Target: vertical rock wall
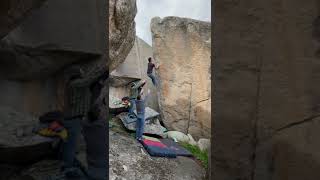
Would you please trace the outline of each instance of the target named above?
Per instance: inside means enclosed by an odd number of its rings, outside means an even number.
[[[168,17],[163,19],[157,18],[152,19],[151,28],[153,39],[153,47],[154,57],[157,63],[161,63],[157,74],[160,81],[160,99],[161,111],[166,125],[170,129],[192,134],[196,139],[202,137],[210,138],[211,118],[211,72],[210,68],[211,60],[211,24],[207,22],[203,22],[184,18],[172,17]]]
[[[28,10],[29,16],[25,17],[22,21],[18,20],[19,24],[14,24],[16,28],[11,29],[7,34],[0,42],[0,55],[1,59],[0,66],[0,87],[1,91],[0,100],[0,106],[7,106],[15,110],[36,115],[58,108],[58,84],[62,79],[64,70],[74,64],[85,64],[91,62],[102,61],[105,66],[106,60],[103,56],[106,51],[104,44],[105,40],[104,33],[105,35],[105,2],[98,0],[94,1],[78,0],[77,1],[71,0],[66,1],[58,0],[47,0],[38,8],[28,8],[32,3],[19,3],[12,1],[11,7],[14,11],[8,13],[14,13],[19,20],[19,13],[23,13]],[[79,19],[79,14],[84,17]],[[35,5],[39,5],[36,1],[34,1]]]
[[[319,2],[315,0],[305,1],[280,0],[260,1],[247,0],[243,1],[230,1],[224,0],[215,2],[215,24],[214,28],[215,38],[214,44],[215,48],[214,76],[213,81],[215,85],[213,104],[214,108],[213,151],[213,179],[270,180],[282,180],[287,179],[294,180],[303,179],[314,180],[319,179],[320,157],[320,143],[316,139],[319,135],[320,122],[319,117],[320,111],[319,107],[320,87],[316,83],[320,81],[319,46],[319,9]]]
[[[84,0],[48,0],[38,9],[33,10],[31,14],[22,21],[17,28],[14,29],[4,38],[12,44],[29,48],[34,48],[40,50],[51,50],[60,51],[58,50],[77,52],[97,54],[103,54],[105,50],[104,44],[106,40],[103,38],[106,29],[102,25],[106,22],[104,2],[99,0],[90,1]]]
[[[8,0],[2,0],[0,3],[0,40],[4,37],[11,31],[21,23],[26,17],[32,13],[32,10],[39,8],[46,0],[30,0],[26,1]]]

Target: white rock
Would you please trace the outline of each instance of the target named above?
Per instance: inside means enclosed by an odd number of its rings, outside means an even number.
[[[187,134],[187,135],[189,138],[189,142],[188,143],[192,145],[197,145],[197,143],[191,135],[192,134]]]
[[[143,149],[141,147],[141,152],[143,155],[147,155]]]
[[[165,132],[162,137],[164,138],[168,138],[168,134],[169,133]]]
[[[179,142],[187,142],[188,144],[189,140],[189,137],[183,133],[178,131],[170,131],[166,134],[168,134],[168,138],[170,138],[178,141]]]
[[[201,151],[202,150],[203,151],[211,149],[210,148],[210,140],[208,139],[201,138],[197,143],[197,144]]]
[[[128,171],[128,167],[124,165],[123,166],[124,171]]]

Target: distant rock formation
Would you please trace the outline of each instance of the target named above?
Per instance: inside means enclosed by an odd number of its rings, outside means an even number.
[[[211,72],[210,68],[211,60],[211,23],[189,19],[176,17],[167,17],[163,19],[157,17],[152,19],[151,28],[153,39],[153,52],[156,63],[160,63],[160,67],[157,73],[160,84],[160,106],[164,123],[169,129],[181,131],[186,134],[189,133],[197,139],[204,137],[209,138],[211,126]]]
[[[120,64],[124,61],[134,44],[135,36],[135,24],[134,19],[137,12],[136,0],[109,0],[109,54],[110,58],[109,67],[110,72],[116,68]]]
[[[147,81],[147,83],[145,86],[145,90],[150,89],[151,93],[147,101],[147,106],[159,112],[159,105],[158,101],[157,88],[152,84],[151,80],[147,75],[147,69],[148,57],[152,57],[152,47],[144,41],[136,36],[134,45],[127,57],[125,61],[118,66],[115,70],[110,73],[110,93],[116,97],[121,98],[121,96],[127,96],[129,91],[122,91],[128,88],[129,83],[138,80],[143,79]],[[119,92],[124,92],[122,94]]]

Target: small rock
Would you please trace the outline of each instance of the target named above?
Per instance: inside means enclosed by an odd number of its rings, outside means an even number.
[[[187,134],[187,135],[189,138],[189,142],[188,143],[192,145],[197,145],[197,143],[191,135],[192,134]]]
[[[164,132],[166,133],[163,133],[162,137],[164,138],[168,138],[168,136],[167,132],[163,131]]]
[[[128,167],[124,165],[123,166],[124,171],[128,171]]]
[[[211,140],[202,138],[200,139],[199,140],[197,144],[201,151],[202,150],[203,151],[211,149],[210,148],[210,141]]]
[[[141,147],[141,151],[143,155],[147,155],[142,148]]]
[[[175,138],[173,138],[174,142],[178,143],[177,142],[179,141]]]
[[[179,142],[189,142],[189,137],[183,133],[178,131],[170,131],[166,134],[168,134],[168,138],[170,138],[178,141]]]

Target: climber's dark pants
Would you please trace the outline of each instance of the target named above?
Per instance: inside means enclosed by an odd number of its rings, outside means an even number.
[[[107,115],[102,112],[104,112],[103,107],[107,104],[101,103],[103,104],[96,103],[102,93],[103,85],[98,82],[92,84],[91,89],[92,97],[91,95],[92,101],[92,112],[94,115],[93,117],[89,117],[88,120],[83,122],[83,132],[84,138],[86,142],[86,153],[88,168],[87,172],[89,177],[94,180],[108,180],[108,149],[107,144],[108,138]]]
[[[106,122],[103,120],[97,120],[93,122],[81,122],[81,119],[74,119],[70,120],[64,122],[64,125],[68,131],[68,141],[64,142],[62,147],[63,151],[62,153],[62,157],[64,164],[64,168],[70,168],[75,166],[76,149],[77,145],[77,141],[81,134],[81,129],[83,129],[83,135],[86,142],[87,158],[88,168],[87,172],[90,178],[97,180],[107,180],[107,167],[108,163],[107,160],[108,150],[106,146],[107,142],[107,138],[106,134],[107,130]],[[82,128],[80,127],[82,123]]]
[[[143,113],[139,113],[137,114],[136,129],[136,139],[141,139],[143,135],[144,131],[145,118],[145,114]]]
[[[154,86],[158,86],[157,85],[156,77],[151,73],[146,74],[149,76],[147,77],[150,77]]]
[[[107,123],[103,120],[98,119],[93,122],[84,122],[83,125],[83,133],[86,143],[88,169],[88,173],[90,177],[96,180],[107,180],[108,166],[108,162],[107,158],[108,154],[107,143]]]
[[[68,120],[64,121],[64,127],[67,129],[68,135],[67,141],[62,143],[62,159],[64,164],[64,168],[69,168],[74,166],[75,161],[76,151],[78,139],[80,137],[81,133],[81,119],[79,118],[75,118],[77,119]]]

